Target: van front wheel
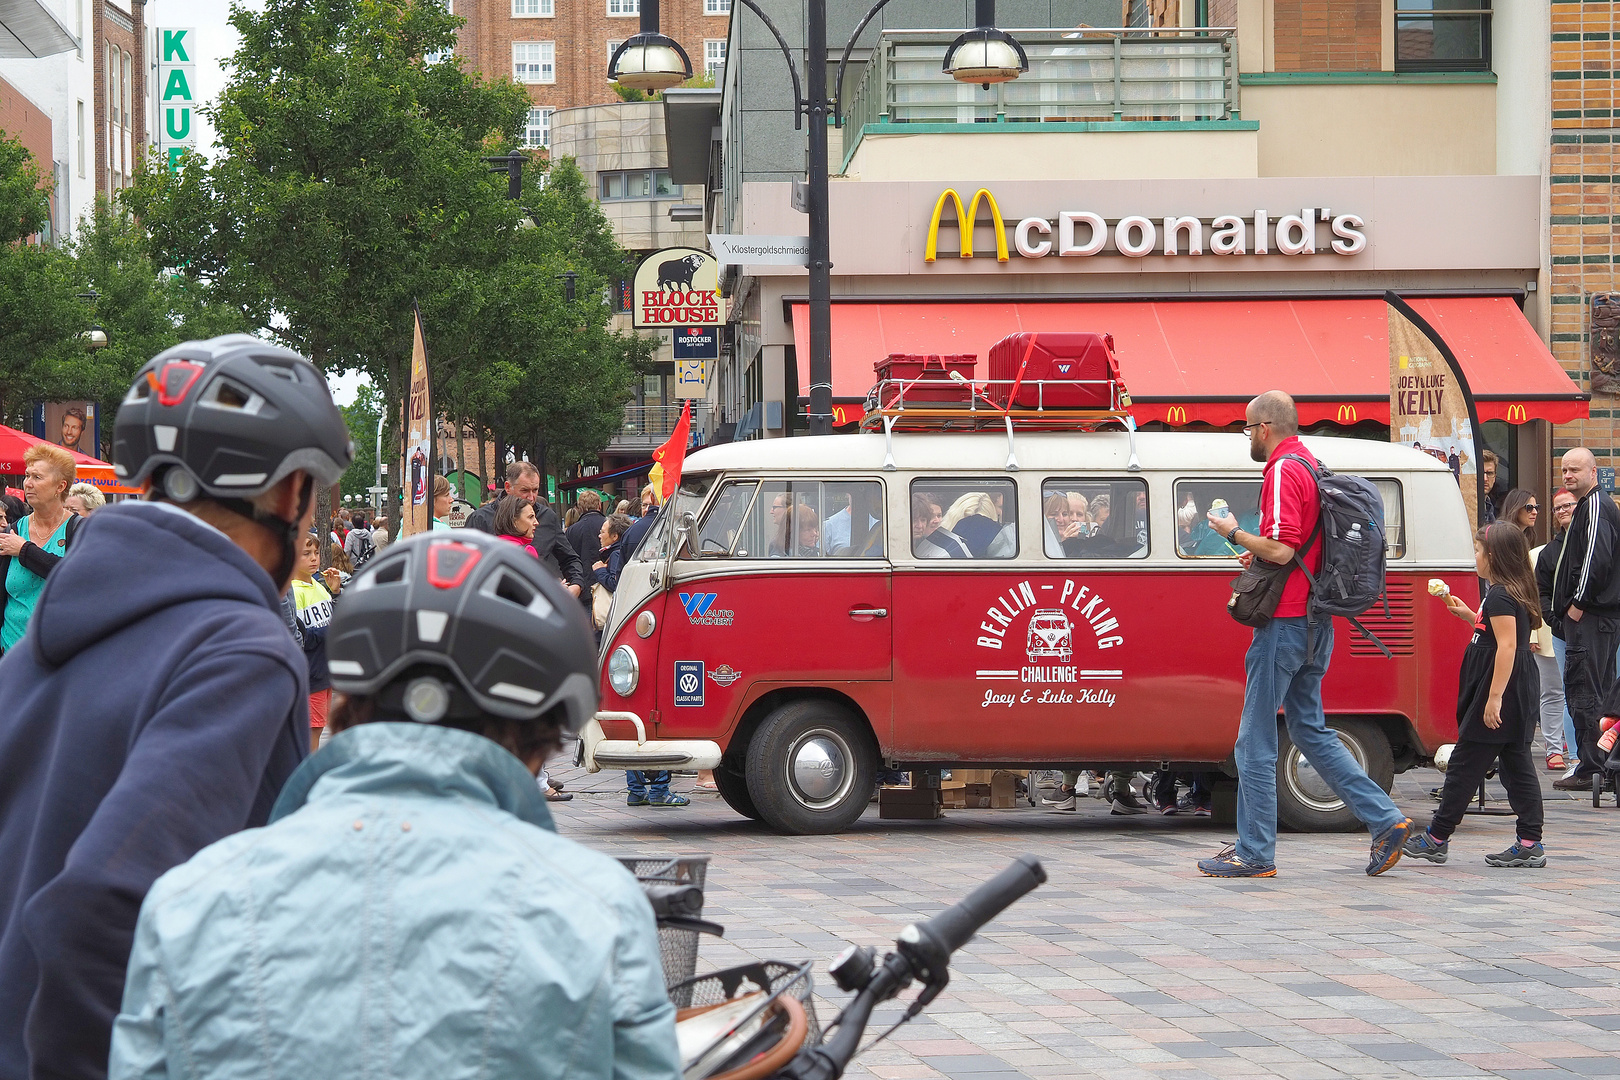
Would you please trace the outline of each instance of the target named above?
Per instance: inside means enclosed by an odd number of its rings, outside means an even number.
[[[724,760],[713,772],[716,786],[721,797],[734,811],[747,818],[756,820],[761,816],[750,795],[745,775],[740,771],[732,771]]]
[[[859,819],[869,803],[874,788],[877,752],[869,729],[845,709],[825,701],[811,700],[786,703],[764,719],[749,743],[745,773],[748,792],[761,820],[776,830],[791,834],[827,834],[840,832]]]
[[[1279,823],[1297,831],[1314,832],[1354,831],[1363,827],[1361,823],[1308,761],[1289,736],[1284,724],[1279,733],[1277,772],[1277,814]],[[1352,719],[1329,719],[1328,725],[1365,773],[1387,792],[1392,788],[1394,773],[1392,749],[1383,731],[1374,722]]]

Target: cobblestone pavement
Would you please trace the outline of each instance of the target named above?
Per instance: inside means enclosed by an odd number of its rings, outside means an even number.
[[[703,938],[699,971],[763,958],[816,959],[820,1017],[831,1018],[841,997],[825,975],[825,963],[849,942],[885,947],[903,925],[955,901],[1018,853],[1036,854],[1050,878],[957,955],[950,987],[923,1015],[859,1059],[849,1075],[903,1078],[1107,1077],[1116,1080],[1222,1077],[1446,1077],[1490,1075],[1541,1080],[1620,1075],[1620,810],[1554,792],[1546,777],[1548,866],[1541,870],[1489,869],[1481,858],[1513,837],[1512,817],[1469,816],[1452,840],[1451,861],[1442,867],[1406,860],[1381,878],[1365,877],[1366,834],[1282,834],[1275,880],[1240,882],[1203,878],[1192,864],[1232,840],[1232,828],[1181,817],[1112,817],[1098,800],[1083,800],[1075,813],[1036,809],[953,811],[932,822],[879,821],[875,805],[850,833],[831,837],[781,837],[738,817],[715,796],[696,793],[685,811],[625,807],[621,774],[590,775],[565,767],[554,772],[579,797],[554,807],[562,832],[609,853],[694,852],[711,854],[705,915],[726,926],[726,940]],[[1427,823],[1438,773],[1416,770],[1396,779],[1395,797],[1415,822]],[[1505,809],[1505,794],[1493,780],[1490,791]]]

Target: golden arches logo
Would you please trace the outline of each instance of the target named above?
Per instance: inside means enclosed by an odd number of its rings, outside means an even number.
[[[1342,424],[1347,423],[1354,423],[1358,421],[1357,408],[1352,404],[1342,404],[1338,406],[1337,415],[1338,422]]]
[[[946,188],[937,201],[930,219],[925,252],[925,262],[931,263],[936,260],[938,236],[942,215],[948,203],[954,207],[959,236],[960,258],[973,258],[973,235],[981,199],[987,204],[995,235],[998,262],[1007,263],[1009,258],[1004,220],[994,197],[987,188],[980,187],[973,195],[965,210],[962,199],[954,188]]]
[[[1526,421],[1527,417],[1527,413],[1524,405],[1520,404],[1510,404],[1507,410],[1507,421],[1513,423],[1522,423]]]
[[[1173,424],[1185,424],[1187,420],[1186,408],[1178,405],[1168,407],[1166,417],[1166,422]]]

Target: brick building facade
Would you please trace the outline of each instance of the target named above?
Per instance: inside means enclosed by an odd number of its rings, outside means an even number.
[[[1551,264],[1550,268],[1551,350],[1574,380],[1593,391],[1589,421],[1561,426],[1554,436],[1554,454],[1578,444],[1592,448],[1602,465],[1613,465],[1620,417],[1620,371],[1615,364],[1616,308],[1605,299],[1616,291],[1615,262],[1620,249],[1615,240],[1620,218],[1615,212],[1616,173],[1620,173],[1616,142],[1616,98],[1613,79],[1620,33],[1620,4],[1611,0],[1551,0],[1552,112],[1550,183]]]
[[[29,151],[44,183],[49,183],[52,173],[53,151],[52,117],[5,80],[0,78],[0,132],[19,142]],[[56,221],[56,197],[53,193],[51,220]]]
[[[106,0],[91,0],[93,58],[95,65],[93,105],[94,124],[95,188],[98,196],[110,197],[113,192],[131,184],[138,165],[144,158],[146,143],[146,109],[145,0],[127,0],[124,7]]]
[[[491,78],[505,76],[527,87],[533,106],[524,142],[532,146],[550,146],[550,116],[556,109],[612,103],[620,100],[606,74],[613,48],[639,31],[639,0],[459,0],[454,11],[467,21],[459,32],[457,50],[468,66]],[[666,0],[661,6],[661,31],[679,42],[689,55],[696,74],[723,66],[732,0]]]

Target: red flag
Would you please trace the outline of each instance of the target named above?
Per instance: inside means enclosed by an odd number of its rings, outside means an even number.
[[[689,440],[690,414],[690,399],[683,405],[683,411],[669,439],[651,454],[655,464],[649,472],[649,480],[653,485],[660,505],[666,503],[678,489],[685,453]]]

